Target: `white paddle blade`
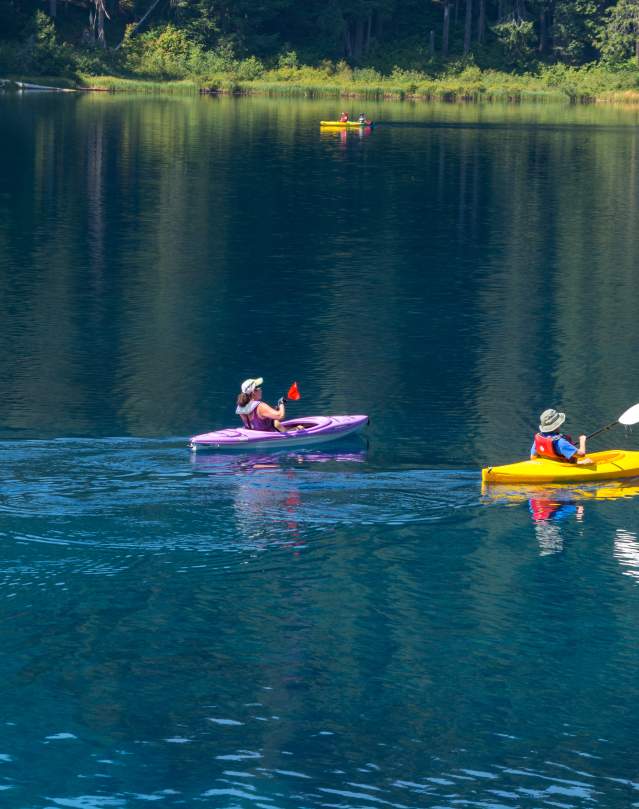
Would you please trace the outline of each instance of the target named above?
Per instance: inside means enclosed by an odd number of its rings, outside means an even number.
[[[639,420],[639,403],[637,403],[624,412],[618,419],[619,423],[623,425],[631,425],[636,424]]]

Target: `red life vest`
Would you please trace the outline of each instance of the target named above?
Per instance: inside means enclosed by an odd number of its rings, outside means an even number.
[[[561,505],[562,504],[550,500],[538,498],[531,498],[529,504],[533,519],[536,522],[544,522],[552,519],[553,515],[557,512]]]
[[[554,434],[544,435],[540,433],[536,433],[534,439],[535,452],[538,456],[566,462],[572,462],[563,456],[557,449],[557,442],[562,438],[572,443],[570,436],[566,436],[562,434]]]

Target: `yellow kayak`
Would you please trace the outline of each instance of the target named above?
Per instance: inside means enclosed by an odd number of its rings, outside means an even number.
[[[332,127],[347,128],[351,127],[354,128],[369,127],[374,126],[372,122],[363,123],[361,124],[357,121],[349,121],[345,122],[335,121],[320,121],[320,127]]]
[[[610,480],[633,477],[639,477],[639,451],[630,451],[615,449],[587,454],[594,463],[582,465],[542,458],[528,460],[506,465],[490,467],[482,469],[482,483],[487,484],[531,483],[587,483],[591,481]]]

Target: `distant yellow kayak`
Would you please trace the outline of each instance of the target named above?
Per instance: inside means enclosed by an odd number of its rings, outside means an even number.
[[[369,127],[373,126],[373,122],[366,122],[361,124],[357,121],[348,121],[344,122],[336,121],[320,121],[320,126],[323,127],[353,128]]]
[[[587,454],[594,463],[581,465],[541,458],[500,466],[489,467],[482,469],[482,483],[488,484],[531,483],[587,483],[591,481],[610,480],[633,477],[639,477],[639,451],[629,451],[616,449]]]

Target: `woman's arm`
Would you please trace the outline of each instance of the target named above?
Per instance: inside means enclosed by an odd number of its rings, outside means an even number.
[[[279,405],[278,409],[274,409],[264,402],[260,402],[257,409],[259,417],[277,420],[282,420],[285,416],[285,407],[283,402]]]

